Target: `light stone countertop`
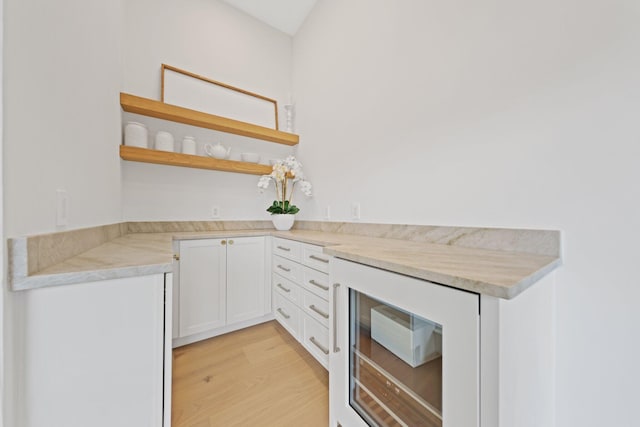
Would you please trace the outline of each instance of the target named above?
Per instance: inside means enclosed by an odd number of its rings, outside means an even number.
[[[277,236],[324,246],[323,252],[329,255],[394,272],[478,293],[506,299],[512,299],[561,264],[560,257],[456,246],[383,238],[300,230],[272,233]]]
[[[172,242],[176,240],[251,236],[275,236],[323,246],[326,254],[398,273],[423,279],[482,294],[508,299],[514,297],[561,264],[560,257],[543,255],[464,247],[396,239],[307,230],[296,230],[281,232],[270,229],[258,230],[230,230],[191,232],[147,233],[132,233],[114,239],[47,268],[12,281],[12,290],[25,290],[60,285],[172,272]],[[14,256],[21,256],[19,249]]]

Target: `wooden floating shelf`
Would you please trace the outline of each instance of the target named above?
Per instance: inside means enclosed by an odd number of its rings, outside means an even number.
[[[272,173],[272,167],[267,165],[229,160],[218,159],[207,157],[155,150],[122,145],[120,147],[120,157],[125,160],[157,164],[222,171],[259,175],[266,175]]]
[[[249,137],[291,146],[299,144],[299,135],[280,131],[244,122],[202,112],[181,107],[121,92],[120,97],[120,102],[124,111],[128,112],[199,127],[211,129],[233,134]]]

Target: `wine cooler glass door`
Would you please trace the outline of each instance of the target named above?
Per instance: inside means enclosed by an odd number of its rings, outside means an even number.
[[[442,325],[416,315],[352,289],[349,295],[350,314],[349,363],[349,404],[356,412],[371,425],[390,427],[413,426],[442,427],[442,350],[443,330]]]

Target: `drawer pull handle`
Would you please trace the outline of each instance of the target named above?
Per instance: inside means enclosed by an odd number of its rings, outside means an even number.
[[[329,287],[321,284],[312,279],[313,280],[309,280],[309,282],[310,284],[315,286],[323,290],[328,291],[329,289]]]
[[[321,316],[326,319],[329,319],[329,314],[325,313],[316,307],[313,304],[309,306],[309,310],[310,309]]]
[[[329,353],[329,350],[325,348],[325,347],[318,343],[314,336],[310,337],[309,341],[312,343],[317,347],[326,355],[330,354]]]
[[[280,308],[277,309],[277,310],[285,319],[289,319],[291,316],[287,314]]]
[[[288,293],[292,290],[285,288],[282,284],[278,283],[277,286],[279,288]]]
[[[314,255],[310,255],[309,258],[311,259],[325,263],[329,263],[329,260],[327,259],[322,258]]]
[[[290,252],[291,250],[290,248],[281,246],[277,246],[277,249],[279,249],[283,251]]]
[[[292,270],[281,265],[277,265],[277,269],[278,268],[286,272],[290,272]]]
[[[338,334],[337,319],[337,290],[341,284],[335,282],[333,285],[333,331],[332,329],[333,335],[333,352],[337,354],[340,350],[338,343],[337,332]]]

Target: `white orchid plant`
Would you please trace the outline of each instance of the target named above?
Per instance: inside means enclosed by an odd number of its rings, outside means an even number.
[[[261,193],[268,189],[272,180],[275,184],[275,190],[277,199],[266,210],[272,214],[295,214],[299,212],[299,208],[291,203],[294,190],[297,184],[302,193],[309,197],[311,196],[311,183],[305,179],[302,170],[302,165],[294,156],[290,156],[283,160],[279,160],[274,164],[271,174],[262,176],[258,183]]]

